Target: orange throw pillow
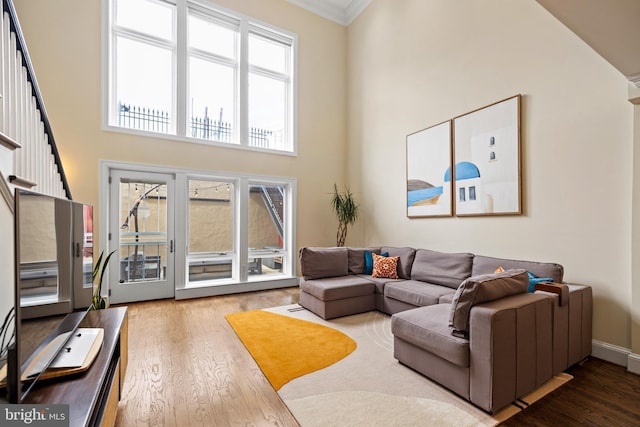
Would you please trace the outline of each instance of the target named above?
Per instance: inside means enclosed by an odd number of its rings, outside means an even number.
[[[397,270],[397,264],[400,256],[392,257],[386,257],[378,255],[373,252],[373,258],[374,264],[373,268],[372,277],[398,279]]]

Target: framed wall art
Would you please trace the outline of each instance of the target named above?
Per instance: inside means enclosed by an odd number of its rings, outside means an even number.
[[[453,199],[456,216],[501,215],[517,215],[522,213],[521,188],[520,123],[521,95],[517,95],[453,119],[454,173]]]
[[[450,175],[450,170],[452,159],[452,126],[451,121],[446,121],[407,136],[406,146],[407,164],[407,214],[408,218],[425,217],[452,216],[451,180],[446,178]]]

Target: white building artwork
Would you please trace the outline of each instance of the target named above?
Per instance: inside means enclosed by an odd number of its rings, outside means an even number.
[[[458,118],[454,119],[455,151],[455,178],[454,195],[456,215],[511,214],[521,213],[520,194],[519,122],[519,95],[506,100]]]
[[[455,182],[456,214],[464,214],[475,213],[483,210],[483,184],[479,169],[475,164],[468,162],[460,162],[455,165]],[[450,186],[451,178],[449,168],[445,176],[445,182],[448,184],[446,190],[447,192]]]

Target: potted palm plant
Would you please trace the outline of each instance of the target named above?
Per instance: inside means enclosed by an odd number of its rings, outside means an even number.
[[[94,267],[92,277],[94,285],[96,282],[96,277],[98,277],[97,284],[95,288],[94,294],[92,298],[92,303],[90,309],[95,310],[103,309],[107,308],[107,301],[101,294],[102,283],[105,272],[111,256],[117,251],[115,250],[110,253],[103,262],[104,251],[102,251]]]
[[[358,217],[358,210],[359,206],[354,196],[347,187],[344,192],[339,192],[336,184],[334,182],[334,189],[330,203],[333,210],[338,220],[337,241],[337,246],[340,247],[344,246],[345,241],[348,229],[348,226],[354,224]]]

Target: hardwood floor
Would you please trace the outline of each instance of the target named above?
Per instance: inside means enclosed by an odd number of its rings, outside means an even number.
[[[640,376],[627,372],[625,367],[620,366],[595,358],[591,358],[567,371],[575,378],[555,391],[551,393],[502,425],[508,426],[614,426],[618,427],[629,426],[640,426],[640,406],[638,402],[640,395]]]
[[[180,301],[168,300],[129,304],[129,362],[122,399],[119,405],[116,426],[299,426],[266,379],[224,318],[227,313],[298,303],[299,293],[297,288],[286,289]],[[625,368],[593,358],[571,369],[573,380],[506,422],[506,426],[640,426],[640,377],[626,372]]]
[[[257,366],[223,316],[231,313],[295,303],[299,300],[297,288],[197,299],[182,301],[166,300],[129,304],[129,362],[115,426],[121,427],[144,426],[297,426],[298,424]]]

